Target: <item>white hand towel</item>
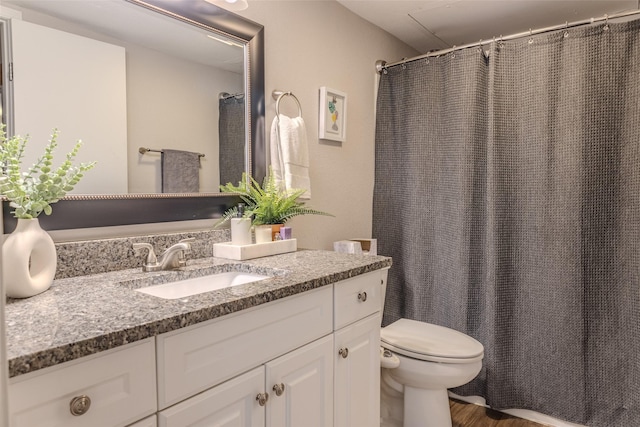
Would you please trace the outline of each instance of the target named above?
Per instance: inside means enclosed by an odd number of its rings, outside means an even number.
[[[271,131],[270,149],[272,169],[276,183],[286,190],[297,189],[303,189],[307,191],[300,198],[307,199],[311,198],[311,190],[309,174],[309,160],[306,127],[302,117],[291,118],[281,114],[273,120]]]

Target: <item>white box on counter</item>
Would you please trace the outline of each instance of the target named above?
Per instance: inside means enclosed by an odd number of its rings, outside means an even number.
[[[288,239],[284,240],[246,245],[233,245],[229,242],[221,243],[215,243],[213,246],[213,256],[216,257],[237,260],[245,260],[297,251],[297,239]]]

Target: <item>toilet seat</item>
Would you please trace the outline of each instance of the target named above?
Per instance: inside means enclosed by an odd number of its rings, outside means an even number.
[[[408,319],[400,319],[381,330],[381,338],[382,346],[399,354],[420,360],[445,363],[470,363],[482,360],[484,352],[482,344],[473,338],[458,331],[441,326]]]

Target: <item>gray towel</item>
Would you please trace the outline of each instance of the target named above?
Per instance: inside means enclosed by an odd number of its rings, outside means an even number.
[[[162,193],[195,193],[199,192],[199,178],[200,158],[198,153],[178,150],[163,149],[161,165],[162,167]]]

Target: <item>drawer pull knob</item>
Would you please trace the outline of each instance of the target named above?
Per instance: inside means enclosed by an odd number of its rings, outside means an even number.
[[[284,383],[279,383],[281,384],[275,384],[273,387],[273,391],[275,392],[276,396],[280,396],[284,393],[285,389],[285,387]]]
[[[341,348],[338,353],[339,353],[340,356],[342,356],[342,358],[347,358],[348,356],[349,351],[348,348]]]
[[[260,406],[265,406],[268,400],[269,395],[267,394],[269,393],[259,393],[256,398],[257,401]]]
[[[362,292],[358,294],[358,300],[362,302],[365,302],[367,299],[367,294],[366,292]]]
[[[70,403],[70,411],[73,416],[80,416],[86,413],[90,409],[91,403],[91,399],[85,395],[77,396],[72,399]]]

